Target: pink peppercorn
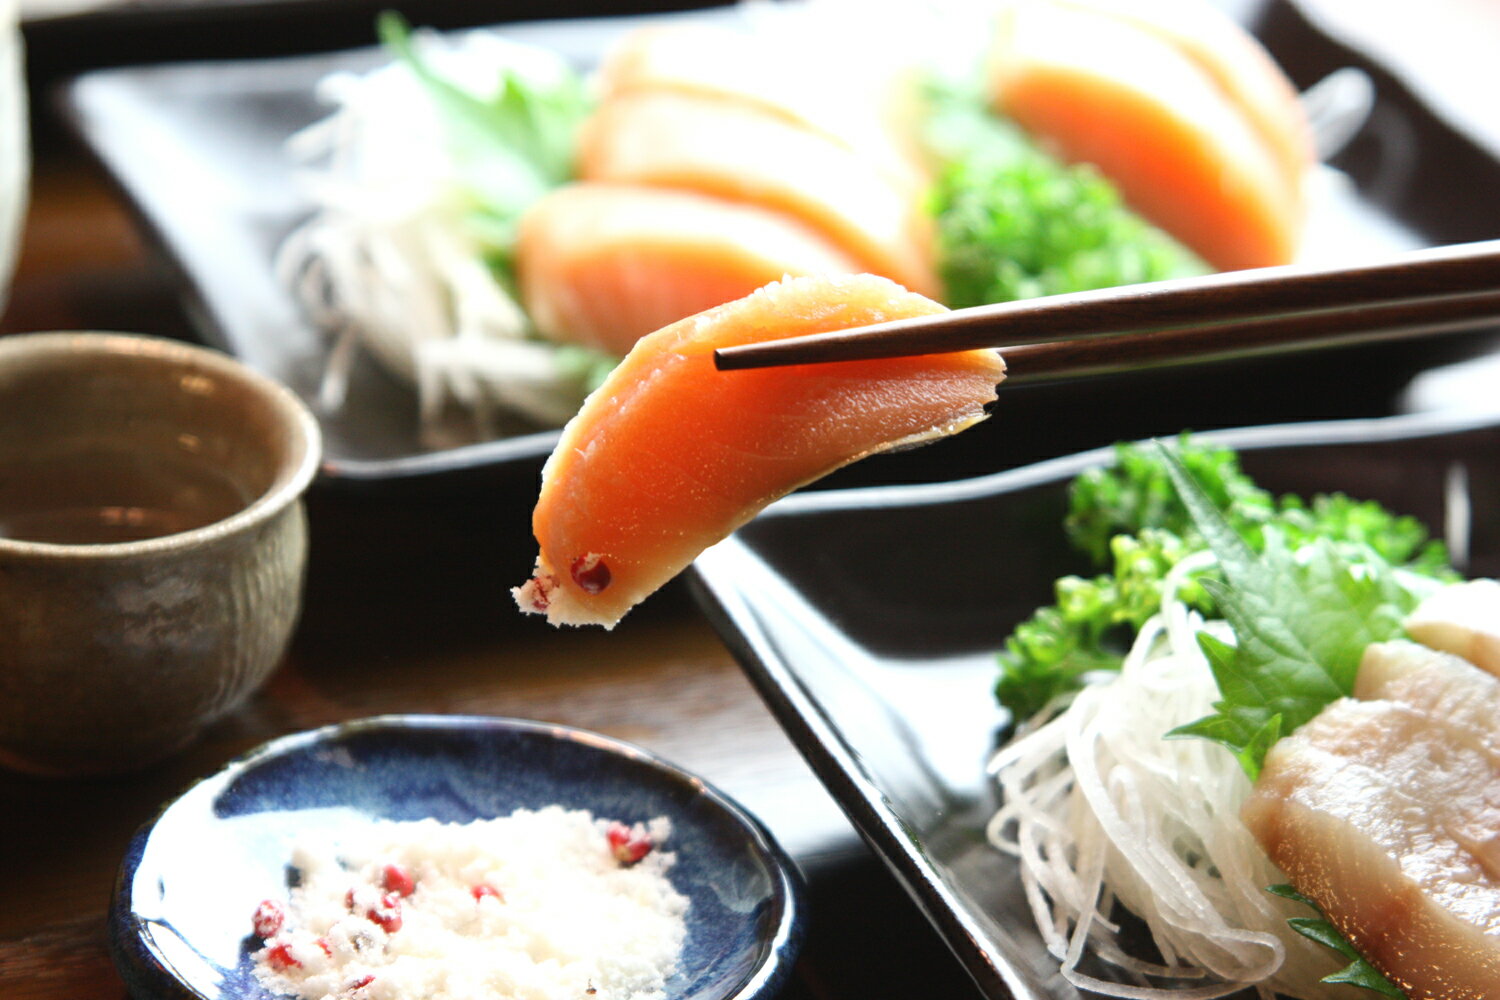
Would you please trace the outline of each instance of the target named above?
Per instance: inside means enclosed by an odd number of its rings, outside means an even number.
[[[608,565],[595,553],[575,558],[570,565],[570,573],[576,584],[589,595],[596,595],[606,589],[612,583],[612,574]]]
[[[274,969],[281,971],[294,967],[301,967],[302,963],[292,955],[289,943],[284,941],[271,947],[268,951],[266,957],[267,963]]]
[[[411,895],[415,889],[415,881],[409,871],[403,866],[393,863],[384,865],[381,874],[382,888],[392,891],[403,897]]]
[[[504,896],[499,890],[487,884],[482,883],[474,886],[471,890],[471,894],[477,902],[486,897],[492,897],[496,899],[500,902],[504,902]]]
[[[259,904],[253,916],[252,924],[256,936],[264,940],[274,937],[283,927],[285,919],[285,911],[280,903],[272,899],[266,899]]]
[[[366,914],[367,919],[380,926],[388,933],[393,933],[401,928],[403,922],[400,896],[394,892],[388,892],[382,898],[379,906],[369,909]]]
[[[623,865],[633,865],[650,853],[654,846],[650,836],[638,827],[633,828],[617,821],[610,823],[606,831],[606,837],[614,857]]]

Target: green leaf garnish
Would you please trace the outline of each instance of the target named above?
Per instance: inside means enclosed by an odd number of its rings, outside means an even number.
[[[554,361],[560,375],[576,383],[582,396],[591,393],[601,385],[619,362],[619,358],[595,349],[579,345],[564,344],[558,346],[554,354]]]
[[[410,27],[399,14],[387,11],[379,16],[376,26],[381,40],[422,83],[448,126],[450,147],[460,168],[462,185],[473,204],[471,229],[486,245],[484,254],[503,281],[511,282],[516,222],[522,212],[550,189],[572,178],[576,132],[591,106],[581,77],[571,72],[561,72],[552,80],[536,80],[508,67],[499,71],[493,93],[479,96],[455,84],[433,70],[413,45]]]
[[[1354,678],[1366,645],[1401,635],[1401,621],[1416,606],[1418,595],[1400,583],[1389,565],[1371,551],[1355,566],[1327,539],[1316,539],[1293,553],[1273,527],[1265,529],[1265,550],[1258,555],[1234,530],[1169,448],[1157,446],[1182,500],[1218,562],[1224,579],[1203,581],[1232,628],[1237,642],[1232,646],[1207,636],[1199,637],[1222,696],[1213,715],[1173,731],[1170,735],[1206,737],[1230,748],[1252,780],[1258,776],[1264,756],[1276,739],[1295,730],[1333,701],[1352,693]]]
[[[1043,152],[1017,126],[991,114],[977,85],[928,82],[922,142],[935,167],[931,207],[936,218],[938,258],[949,306],[959,307],[1204,273],[1208,268],[1180,244],[1127,208],[1113,185],[1088,164],[1068,165]]]
[[[1056,698],[1077,689],[1091,672],[1117,670],[1136,632],[1159,608],[1164,577],[1181,559],[1207,547],[1156,449],[1120,444],[1114,466],[1086,471],[1073,482],[1065,528],[1070,541],[1105,572],[1092,577],[1068,576],[1056,581],[1054,602],[1017,627],[998,656],[997,697],[1016,719],[1029,717]],[[1453,579],[1442,543],[1429,540],[1425,528],[1413,518],[1395,516],[1376,503],[1357,501],[1341,495],[1317,496],[1308,501],[1293,496],[1273,497],[1244,474],[1234,451],[1182,436],[1178,439],[1175,454],[1244,543],[1257,554],[1266,546],[1268,529],[1292,552],[1322,540],[1354,569],[1368,561],[1431,578]],[[1215,577],[1217,570],[1207,570],[1178,589],[1177,598],[1209,618],[1221,614],[1211,590],[1201,581]],[[1202,732],[1210,738],[1242,739],[1220,721]],[[1262,732],[1257,743],[1268,747],[1276,732]]]
[[[1349,985],[1372,991],[1397,1000],[1406,1000],[1406,995],[1373,966],[1365,960],[1336,927],[1326,919],[1314,901],[1298,892],[1291,885],[1274,885],[1266,888],[1268,892],[1304,904],[1319,914],[1316,918],[1290,918],[1287,923],[1299,934],[1340,954],[1350,962],[1346,967],[1321,979],[1324,983]]]
[[[1112,537],[1135,534],[1148,526],[1186,537],[1194,531],[1190,515],[1177,494],[1164,464],[1153,451],[1128,444],[1115,447],[1115,466],[1088,470],[1078,476],[1070,492],[1070,509],[1063,525],[1072,544],[1089,555],[1096,563],[1103,563]],[[1177,455],[1219,509],[1230,511],[1241,533],[1278,515],[1278,506],[1269,493],[1259,488],[1240,468],[1238,456],[1230,449],[1194,441],[1185,433],[1177,441]]]

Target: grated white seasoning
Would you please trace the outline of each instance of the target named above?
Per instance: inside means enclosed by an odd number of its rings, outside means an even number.
[[[657,848],[671,832],[664,817],[628,828],[583,811],[551,806],[465,824],[378,821],[356,840],[297,844],[291,860],[300,877],[287,905],[268,899],[255,914],[255,931],[266,943],[255,955],[257,977],[269,989],[309,1000],[647,1000],[664,997],[664,983],[675,969],[686,933],[687,898],[673,889],[666,875],[676,857]]]

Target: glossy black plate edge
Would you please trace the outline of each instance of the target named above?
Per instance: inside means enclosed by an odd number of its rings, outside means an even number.
[[[754,614],[737,591],[716,586],[713,576],[695,567],[689,570],[689,589],[704,614],[809,765],[860,834],[932,924],[982,992],[992,1000],[1037,1000],[1010,963],[994,960],[980,945],[980,934],[951,895],[927,867],[896,816],[883,805],[884,798],[877,784],[860,765],[857,753],[845,742],[836,723],[801,683],[794,668],[774,656],[769,638],[758,626]],[[727,573],[756,556],[733,536],[717,546]]]
[[[806,888],[801,870],[757,816],[714,785],[637,744],[578,727],[503,716],[416,714],[388,714],[344,721],[276,737],[233,758],[209,776],[192,783],[164,803],[130,838],[113,886],[107,917],[107,946],[112,961],[133,1000],[221,1000],[185,988],[143,942],[133,919],[131,884],[152,831],[164,814],[191,791],[220,791],[261,762],[298,749],[392,729],[473,729],[527,732],[541,738],[575,741],[625,757],[712,803],[744,829],[753,847],[776,878],[774,897],[778,904],[774,933],[766,943],[766,959],[736,992],[724,1000],[764,1000],[776,995],[789,978],[807,933]]]
[[[689,591],[780,724],[859,833],[897,879],[989,1000],[1047,1000],[1030,989],[1018,968],[982,947],[983,934],[927,863],[920,848],[888,805],[877,780],[862,767],[858,753],[844,737],[837,723],[800,680],[795,665],[782,661],[735,581],[738,566],[760,561],[750,545],[736,534],[717,545],[688,570]],[[1113,462],[1113,447],[1104,447],[990,475],[951,483],[885,486],[792,495],[773,505],[759,516],[768,519],[891,506],[922,506],[1011,493],[1038,486],[1065,482],[1084,470]],[[1445,412],[1380,418],[1273,425],[1203,433],[1195,436],[1243,451],[1416,439],[1492,427],[1500,423],[1500,414]]]
[[[1371,72],[1400,105],[1421,115],[1426,139],[1439,141],[1446,161],[1456,156],[1461,163],[1483,165],[1486,174],[1500,178],[1500,164],[1460,129],[1435,114],[1400,80],[1361,52],[1328,35],[1302,15],[1295,0],[1255,0],[1250,4],[1252,27],[1265,28],[1305,56],[1310,47],[1320,61],[1333,57]],[[525,437],[391,457],[326,456],[322,478],[363,484],[395,479],[419,480],[459,476],[481,467],[514,464],[537,470],[557,439],[557,432],[542,431]],[[53,103],[66,125],[112,176],[119,177],[118,160],[134,143],[109,142],[98,136],[78,98],[79,86],[91,79],[125,78],[154,69],[172,69],[172,64],[95,70],[64,81],[55,91]],[[172,242],[127,184],[116,183],[133,207],[138,221],[181,276],[184,295],[195,324],[207,341],[222,344],[221,323],[195,281],[191,264],[172,250]],[[507,30],[543,31],[548,24],[569,24],[568,20],[511,22],[491,26]],[[1484,227],[1472,211],[1456,213],[1443,209],[1442,223]],[[707,7],[662,16],[735,16],[734,7]],[[614,21],[625,25],[634,15],[591,19],[598,24]],[[1440,239],[1451,242],[1462,237],[1447,233]],[[289,60],[316,58],[303,55],[285,57]],[[1482,231],[1477,237],[1496,234]]]

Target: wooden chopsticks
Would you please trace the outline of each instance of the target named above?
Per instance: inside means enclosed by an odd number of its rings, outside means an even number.
[[[718,349],[714,361],[723,370],[870,359],[1002,347],[1013,377],[1034,378],[1080,375],[1469,329],[1500,324],[1500,239],[1421,250],[1374,263],[1332,268],[1293,266],[1254,269],[976,307],[871,326]]]

